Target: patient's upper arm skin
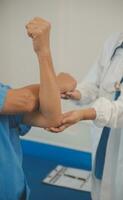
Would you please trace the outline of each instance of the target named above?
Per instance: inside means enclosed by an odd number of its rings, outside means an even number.
[[[29,90],[25,88],[20,88],[22,89],[12,89],[8,90],[7,95],[5,99],[4,105],[0,113],[1,114],[15,114],[28,112],[32,112],[36,109],[37,105],[37,101],[35,97],[30,90]]]

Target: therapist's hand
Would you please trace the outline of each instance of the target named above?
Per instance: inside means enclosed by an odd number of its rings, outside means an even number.
[[[64,131],[65,129],[77,123],[82,120],[95,120],[96,118],[96,110],[93,108],[85,108],[87,109],[76,110],[64,113],[63,115],[63,119],[60,126],[56,128],[50,128],[46,129],[46,130],[56,133]]]
[[[75,100],[79,101],[81,99],[81,95],[80,91],[75,89],[76,90],[70,91],[69,91],[63,94],[62,97],[62,98],[67,99]]]
[[[55,127],[52,127],[45,130],[52,132],[57,133],[58,133],[63,131],[67,128],[79,122],[79,121],[84,119],[84,112],[83,112],[80,110],[73,110],[75,111],[70,111],[63,114],[63,119],[61,125],[61,126],[53,128]]]
[[[70,92],[74,90],[75,90],[77,83],[77,82],[71,75],[67,73],[62,72],[58,74],[57,77],[57,83],[60,89],[61,97],[64,97],[66,93],[66,92]]]

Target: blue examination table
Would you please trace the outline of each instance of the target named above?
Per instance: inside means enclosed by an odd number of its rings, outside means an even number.
[[[48,173],[58,165],[60,164],[66,166],[73,167],[81,169],[85,169],[90,170],[91,168],[91,154],[87,152],[84,152],[67,148],[52,145],[41,143],[31,141],[27,140],[23,140],[21,141],[24,155],[23,167],[26,175],[29,186],[31,190],[30,200],[91,200],[91,197],[89,192],[82,192],[80,191],[53,186],[42,183],[42,180],[46,177]]]

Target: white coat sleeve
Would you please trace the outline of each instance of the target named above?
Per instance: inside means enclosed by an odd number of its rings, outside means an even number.
[[[117,128],[123,128],[123,88],[121,91],[121,94],[118,100],[114,101],[111,101],[103,97],[101,97],[95,101],[93,105],[92,106],[96,111],[96,119],[92,122],[94,122],[96,126],[101,127],[108,126],[106,127]]]
[[[98,99],[99,94],[99,90],[101,75],[103,70],[103,66],[101,64],[101,57],[102,53],[101,53],[98,59],[92,67],[90,71],[83,81],[79,84],[78,84],[76,89],[80,91],[81,95],[81,97],[80,101],[76,101],[76,103],[81,105],[83,104],[87,104],[91,103],[96,100],[97,97]]]
[[[80,91],[81,95],[81,98],[79,102],[78,100],[78,104],[88,104],[92,102],[97,98],[98,98],[99,88],[99,84],[100,70],[98,60],[93,67],[86,77],[82,82],[78,84],[76,89]]]

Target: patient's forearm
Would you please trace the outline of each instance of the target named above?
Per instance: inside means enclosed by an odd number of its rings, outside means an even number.
[[[51,54],[49,48],[48,51],[44,53],[43,52],[43,51],[38,54],[37,54],[39,62],[40,70],[40,81],[39,98],[40,110],[43,116],[46,118],[50,119],[53,123],[53,124],[57,126],[60,123],[61,119],[61,106],[60,95],[60,91],[56,81],[56,76],[53,67],[52,59]]]
[[[30,125],[44,128],[58,126],[60,125],[62,119],[61,108],[60,95],[60,91],[56,81],[56,76],[53,68],[52,59],[49,51],[47,54],[37,54],[39,62],[40,72],[40,84],[38,84],[27,86],[27,88],[31,90],[31,91],[36,97],[38,94],[39,98],[39,105],[40,113],[39,111],[28,114],[28,113],[24,115],[23,122],[23,123],[28,124]]]

